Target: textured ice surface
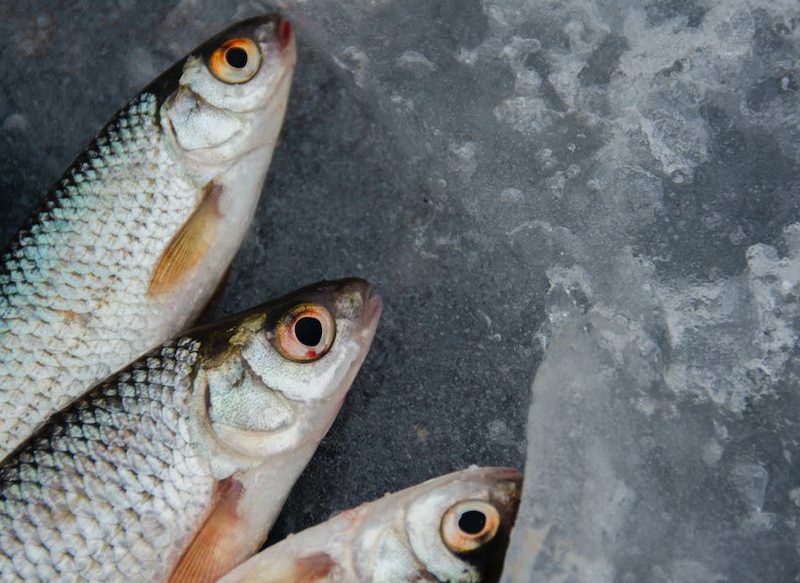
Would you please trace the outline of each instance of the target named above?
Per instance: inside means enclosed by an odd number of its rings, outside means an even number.
[[[800,368],[797,357],[800,281],[800,8],[795,0],[658,0],[603,2],[584,0],[304,0],[277,4],[296,24],[301,51],[283,142],[275,157],[258,215],[213,318],[315,279],[359,274],[378,283],[387,305],[374,347],[331,434],[298,484],[279,525],[278,536],[324,519],[330,512],[470,463],[521,465],[527,457],[525,500],[506,569],[506,581],[676,583],[797,581],[800,576],[800,444]],[[120,0],[99,11],[90,3],[0,4],[0,189],[3,237],[7,239],[94,131],[143,84],[182,53],[232,20],[265,11],[265,3],[198,0],[160,3]]]

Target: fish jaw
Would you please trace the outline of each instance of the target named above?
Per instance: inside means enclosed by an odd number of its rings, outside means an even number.
[[[293,74],[293,65],[282,73],[274,92],[270,96],[270,100],[255,110],[240,112],[222,110],[207,103],[188,86],[182,86],[161,109],[161,125],[176,152],[197,177],[199,181],[210,179],[227,168],[232,162],[254,150],[260,149],[265,150],[270,158],[276,145],[287,107]]]

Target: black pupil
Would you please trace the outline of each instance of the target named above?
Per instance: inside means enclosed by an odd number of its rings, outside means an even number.
[[[295,334],[299,342],[300,342],[306,346],[313,347],[318,345],[322,337],[322,327],[321,323],[318,319],[309,317],[302,317],[295,323]]]
[[[244,68],[247,64],[248,59],[247,52],[243,49],[238,47],[234,47],[227,50],[225,54],[225,58],[230,66],[239,69]]]
[[[484,528],[486,524],[486,517],[482,512],[474,510],[466,511],[460,516],[458,524],[460,529],[465,533],[474,535],[480,533]]]

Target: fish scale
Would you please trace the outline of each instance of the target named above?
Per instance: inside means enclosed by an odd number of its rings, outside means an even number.
[[[228,268],[252,220],[283,120],[296,58],[296,47],[288,22],[278,35],[279,18],[270,15],[240,22],[208,40],[161,75],[117,113],[53,188],[40,208],[0,256],[0,459],[10,452],[51,415],[110,374],[186,328],[210,300]],[[223,51],[231,39],[247,43],[257,64],[249,78],[232,80],[224,62],[211,65],[207,56]]]
[[[32,224],[22,230],[3,255],[0,270],[0,385],[5,389],[0,409],[1,456],[6,454],[51,412],[64,406],[97,380],[118,369],[162,337],[163,324],[158,318],[164,307],[147,296],[149,281],[163,250],[197,204],[198,190],[164,145],[158,123],[156,95],[144,93],[130,103],[103,132],[52,193]],[[125,213],[120,213],[119,203],[124,200]]]
[[[205,460],[195,454],[188,427],[191,372],[201,345],[199,341],[185,337],[167,345],[110,380],[95,387],[88,395],[52,418],[48,425],[0,468],[0,574],[3,580],[58,580],[61,572],[101,573],[113,577],[163,578],[164,573],[142,573],[141,563],[144,558],[155,564],[171,565],[207,505],[214,484]],[[105,542],[119,538],[125,543],[112,546]]]

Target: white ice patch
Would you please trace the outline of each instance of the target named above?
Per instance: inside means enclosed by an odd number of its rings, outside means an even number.
[[[396,63],[400,66],[407,67],[413,69],[426,69],[429,71],[435,71],[438,67],[421,53],[417,51],[409,50],[402,53],[398,58]]]
[[[512,129],[526,135],[533,136],[539,134],[551,125],[554,113],[541,98],[520,96],[507,99],[495,108],[493,112],[498,121],[508,124]]]
[[[476,157],[476,144],[472,142],[459,143],[452,143],[449,148],[448,164],[453,171],[461,175],[464,179],[469,180],[478,168],[478,163]]]
[[[772,392],[772,383],[781,377],[797,339],[796,329],[800,318],[800,308],[797,303],[800,287],[800,224],[793,224],[784,231],[784,244],[788,254],[782,257],[775,248],[762,244],[751,246],[747,252],[747,270],[742,276],[721,279],[715,282],[659,285],[657,293],[661,300],[674,358],[665,375],[666,385],[678,394],[711,401],[735,412],[743,411],[749,400]]]
[[[369,59],[365,53],[354,46],[348,46],[339,55],[333,57],[334,62],[340,67],[351,74],[356,85],[363,88],[365,85],[367,70],[369,63]]]

